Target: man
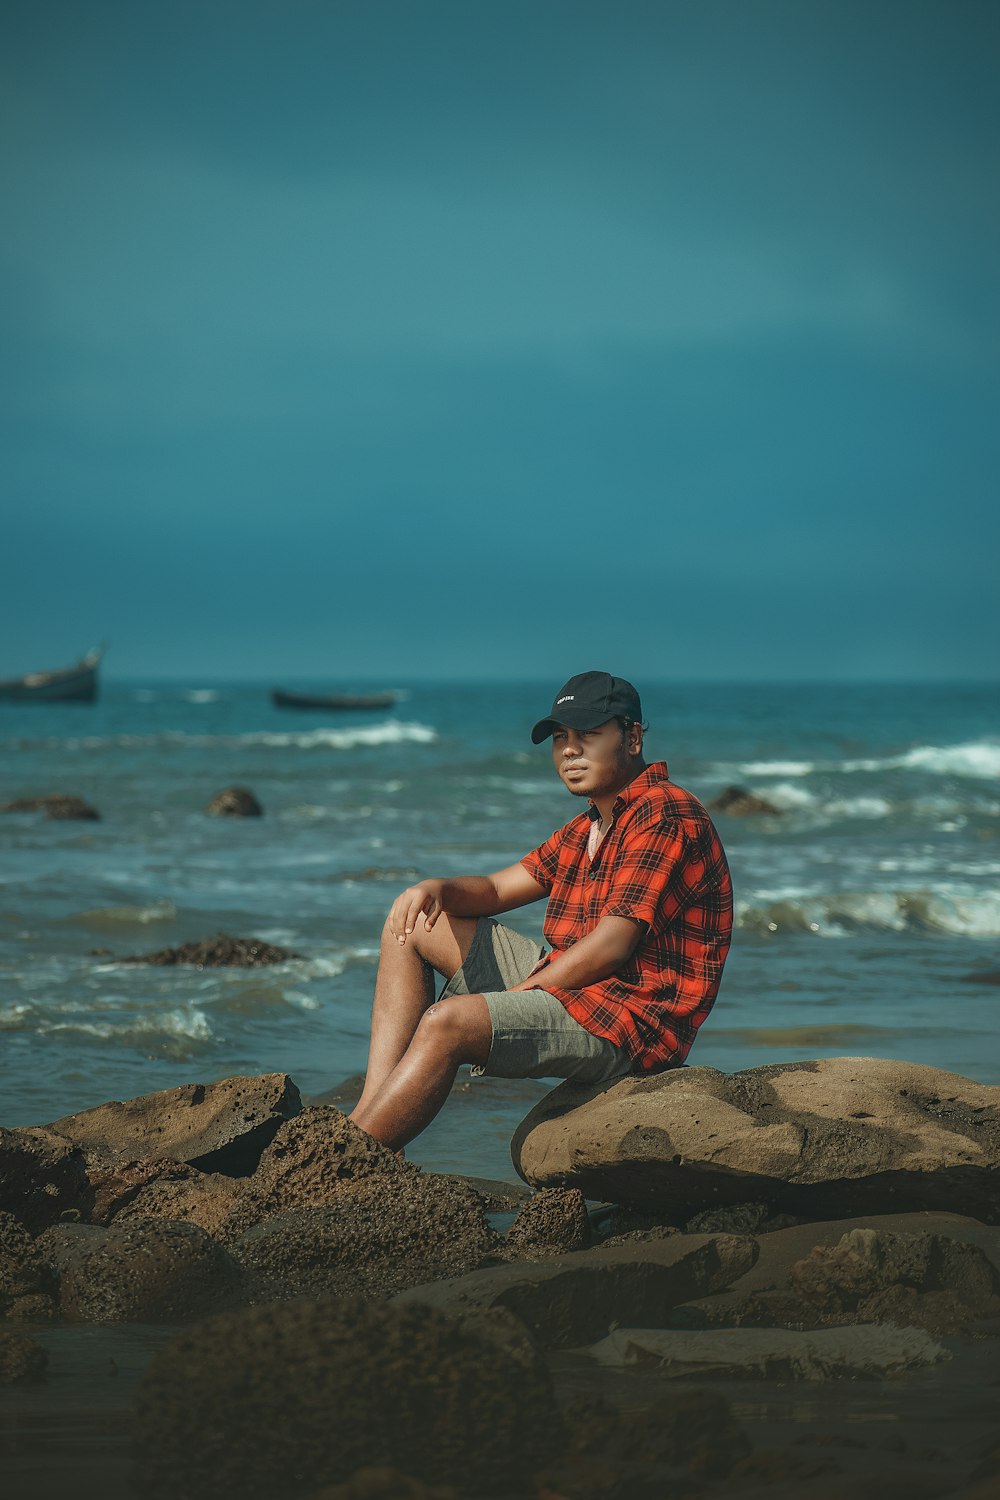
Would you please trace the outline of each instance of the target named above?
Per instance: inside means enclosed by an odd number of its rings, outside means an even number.
[[[506,1077],[564,1077],[587,1082],[661,1070],[682,1063],[716,996],[732,930],[732,891],[726,859],[708,814],[695,798],[669,780],[665,762],[645,764],[640,696],[630,683],[602,672],[586,672],[569,680],[531,734],[536,744],[551,736],[554,768],[572,795],[587,799],[590,806],[523,860],[491,875],[422,880],[395,899],[383,931],[365,1088],[351,1119],[385,1144],[399,1150],[428,1125],[446,1100],[460,1064],[471,1063],[475,1073]],[[490,918],[549,896],[544,931],[550,952]],[[434,1004],[434,972],[448,981]]]

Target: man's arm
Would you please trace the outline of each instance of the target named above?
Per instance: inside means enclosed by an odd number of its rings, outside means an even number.
[[[645,923],[618,916],[606,916],[588,933],[570,948],[551,955],[539,964],[528,979],[512,987],[514,990],[547,989],[551,986],[566,989],[579,989],[611,976],[626,963],[639,943],[646,929]]]
[[[431,930],[442,912],[459,917],[492,916],[539,900],[548,893],[520,863],[486,876],[467,876],[439,879],[426,879],[407,889],[394,902],[389,915],[390,929],[399,941],[404,943],[422,915],[426,931]]]

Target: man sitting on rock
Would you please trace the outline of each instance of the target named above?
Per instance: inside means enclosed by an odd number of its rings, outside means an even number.
[[[447,1098],[461,1063],[472,1064],[472,1073],[503,1077],[556,1077],[607,1082],[630,1073],[653,1073],[682,1064],[716,997],[732,930],[732,891],[726,858],[709,816],[695,797],[669,780],[665,762],[644,763],[640,697],[631,683],[598,671],[571,677],[530,735],[536,745],[551,736],[554,768],[567,789],[590,806],[518,863],[490,875],[422,880],[396,898],[383,929],[365,1089],[351,1117],[363,1130],[398,1150],[428,1126]],[[491,918],[548,896],[544,931],[549,950]],[[435,1004],[435,973],[447,980]]]

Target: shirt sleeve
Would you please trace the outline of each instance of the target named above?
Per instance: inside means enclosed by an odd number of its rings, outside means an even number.
[[[696,886],[704,878],[705,868],[692,848],[682,820],[667,815],[645,826],[628,830],[624,835],[605,904],[600,916],[620,916],[645,923],[651,931],[663,930],[688,902]]]
[[[550,892],[558,872],[559,862],[559,850],[563,835],[563,830],[557,830],[538,848],[522,858],[520,862],[530,875],[546,892]]]

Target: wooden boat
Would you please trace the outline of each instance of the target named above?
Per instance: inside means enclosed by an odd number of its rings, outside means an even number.
[[[271,696],[274,707],[290,709],[321,710],[363,710],[394,707],[399,695],[393,691],[365,694],[314,695],[274,689]]]
[[[98,685],[98,667],[106,647],[102,646],[90,651],[74,666],[53,671],[31,673],[19,678],[0,680],[0,701],[35,702],[68,702],[91,703],[96,700]]]

